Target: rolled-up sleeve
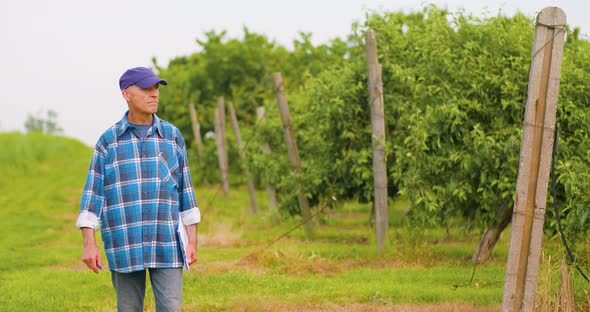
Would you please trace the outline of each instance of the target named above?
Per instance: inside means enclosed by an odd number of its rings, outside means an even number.
[[[84,189],[82,196],[80,207],[80,213],[76,223],[77,228],[89,227],[95,230],[99,229],[99,222],[102,209],[104,205],[104,167],[106,151],[98,143],[93,154]]]
[[[87,211],[82,211],[79,215],[76,222],[76,227],[80,229],[85,227],[94,229],[95,231],[98,229],[99,225],[99,221],[98,217],[94,213]]]
[[[201,220],[201,216],[199,208],[194,208],[189,210],[183,211],[181,212],[181,216],[183,224],[188,225],[199,223]]]

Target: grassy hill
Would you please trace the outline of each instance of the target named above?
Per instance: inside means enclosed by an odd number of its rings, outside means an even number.
[[[249,201],[246,189],[234,188],[228,198],[223,197],[218,186],[197,186],[197,196],[204,218],[200,226],[199,263],[184,275],[183,311],[274,311],[278,310],[313,311],[496,311],[501,301],[508,235],[502,238],[491,262],[478,267],[473,281],[468,284],[473,268],[470,258],[480,233],[469,234],[460,224],[449,229],[435,228],[416,228],[402,215],[407,202],[402,199],[391,202],[392,226],[389,233],[391,246],[384,255],[376,256],[372,231],[368,226],[369,204],[345,203],[340,207],[323,215],[314,241],[305,241],[303,229],[298,229],[265,250],[266,244],[296,225],[301,220],[284,217],[279,225],[271,226],[265,192],[258,193],[262,214],[252,217],[245,213]],[[115,311],[115,298],[107,269],[97,275],[87,270],[81,262],[81,235],[74,225],[92,150],[76,140],[40,134],[0,133],[0,172],[0,284],[0,311]],[[556,292],[555,259],[559,253],[559,245],[549,240],[545,246],[544,269],[539,298],[549,297]],[[580,307],[588,307],[590,300],[580,278],[576,278],[577,300],[588,300]],[[146,310],[154,311],[153,297],[149,288],[146,294]]]
[[[25,135],[18,133],[2,133],[0,137],[0,171],[3,177],[0,181],[0,250],[0,311],[52,311],[79,310],[85,307],[95,306],[95,296],[106,292],[108,284],[104,278],[99,283],[90,287],[84,286],[90,282],[76,260],[80,257],[80,234],[74,227],[78,204],[92,150],[80,142],[72,139],[35,133]],[[89,293],[90,289],[99,292],[94,294]],[[102,291],[96,288],[102,285]]]

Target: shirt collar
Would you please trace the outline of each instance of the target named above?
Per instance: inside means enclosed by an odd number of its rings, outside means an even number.
[[[119,124],[120,124],[118,129],[117,136],[120,136],[131,126],[128,121],[127,118],[129,111],[126,111],[124,115]],[[153,122],[153,131],[156,131],[161,138],[164,138],[164,133],[162,127],[161,121],[157,116],[156,114],[153,114],[154,121]]]

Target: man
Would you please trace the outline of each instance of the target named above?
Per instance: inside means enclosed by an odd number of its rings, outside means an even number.
[[[158,77],[149,68],[137,67],[127,70],[120,78],[119,83],[122,94],[129,108],[121,120],[107,130],[99,139],[95,147],[81,202],[80,214],[75,225],[83,232],[83,250],[82,261],[97,274],[102,268],[102,262],[95,238],[95,231],[100,227],[113,285],[116,291],[118,311],[143,311],[146,277],[146,270],[148,270],[156,302],[156,311],[180,311],[183,264],[189,265],[197,261],[197,230],[201,217],[195,198],[187,158],[184,139],[177,128],[156,116],[159,97],[159,85],[167,85],[167,82]],[[188,238],[188,245],[182,249],[178,231],[184,224]]]

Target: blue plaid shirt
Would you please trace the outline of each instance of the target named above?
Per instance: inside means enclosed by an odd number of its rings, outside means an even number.
[[[185,226],[200,222],[200,212],[195,199],[187,158],[184,139],[177,128],[154,115],[153,126],[148,130],[145,138],[139,138],[127,122],[127,112],[123,118],[104,133],[96,144],[89,170],[81,202],[80,214],[76,224],[78,228],[87,227],[97,229],[100,221],[102,238],[110,269],[122,273],[138,271],[147,268],[177,268],[183,266],[183,257],[177,233],[179,214]]]

